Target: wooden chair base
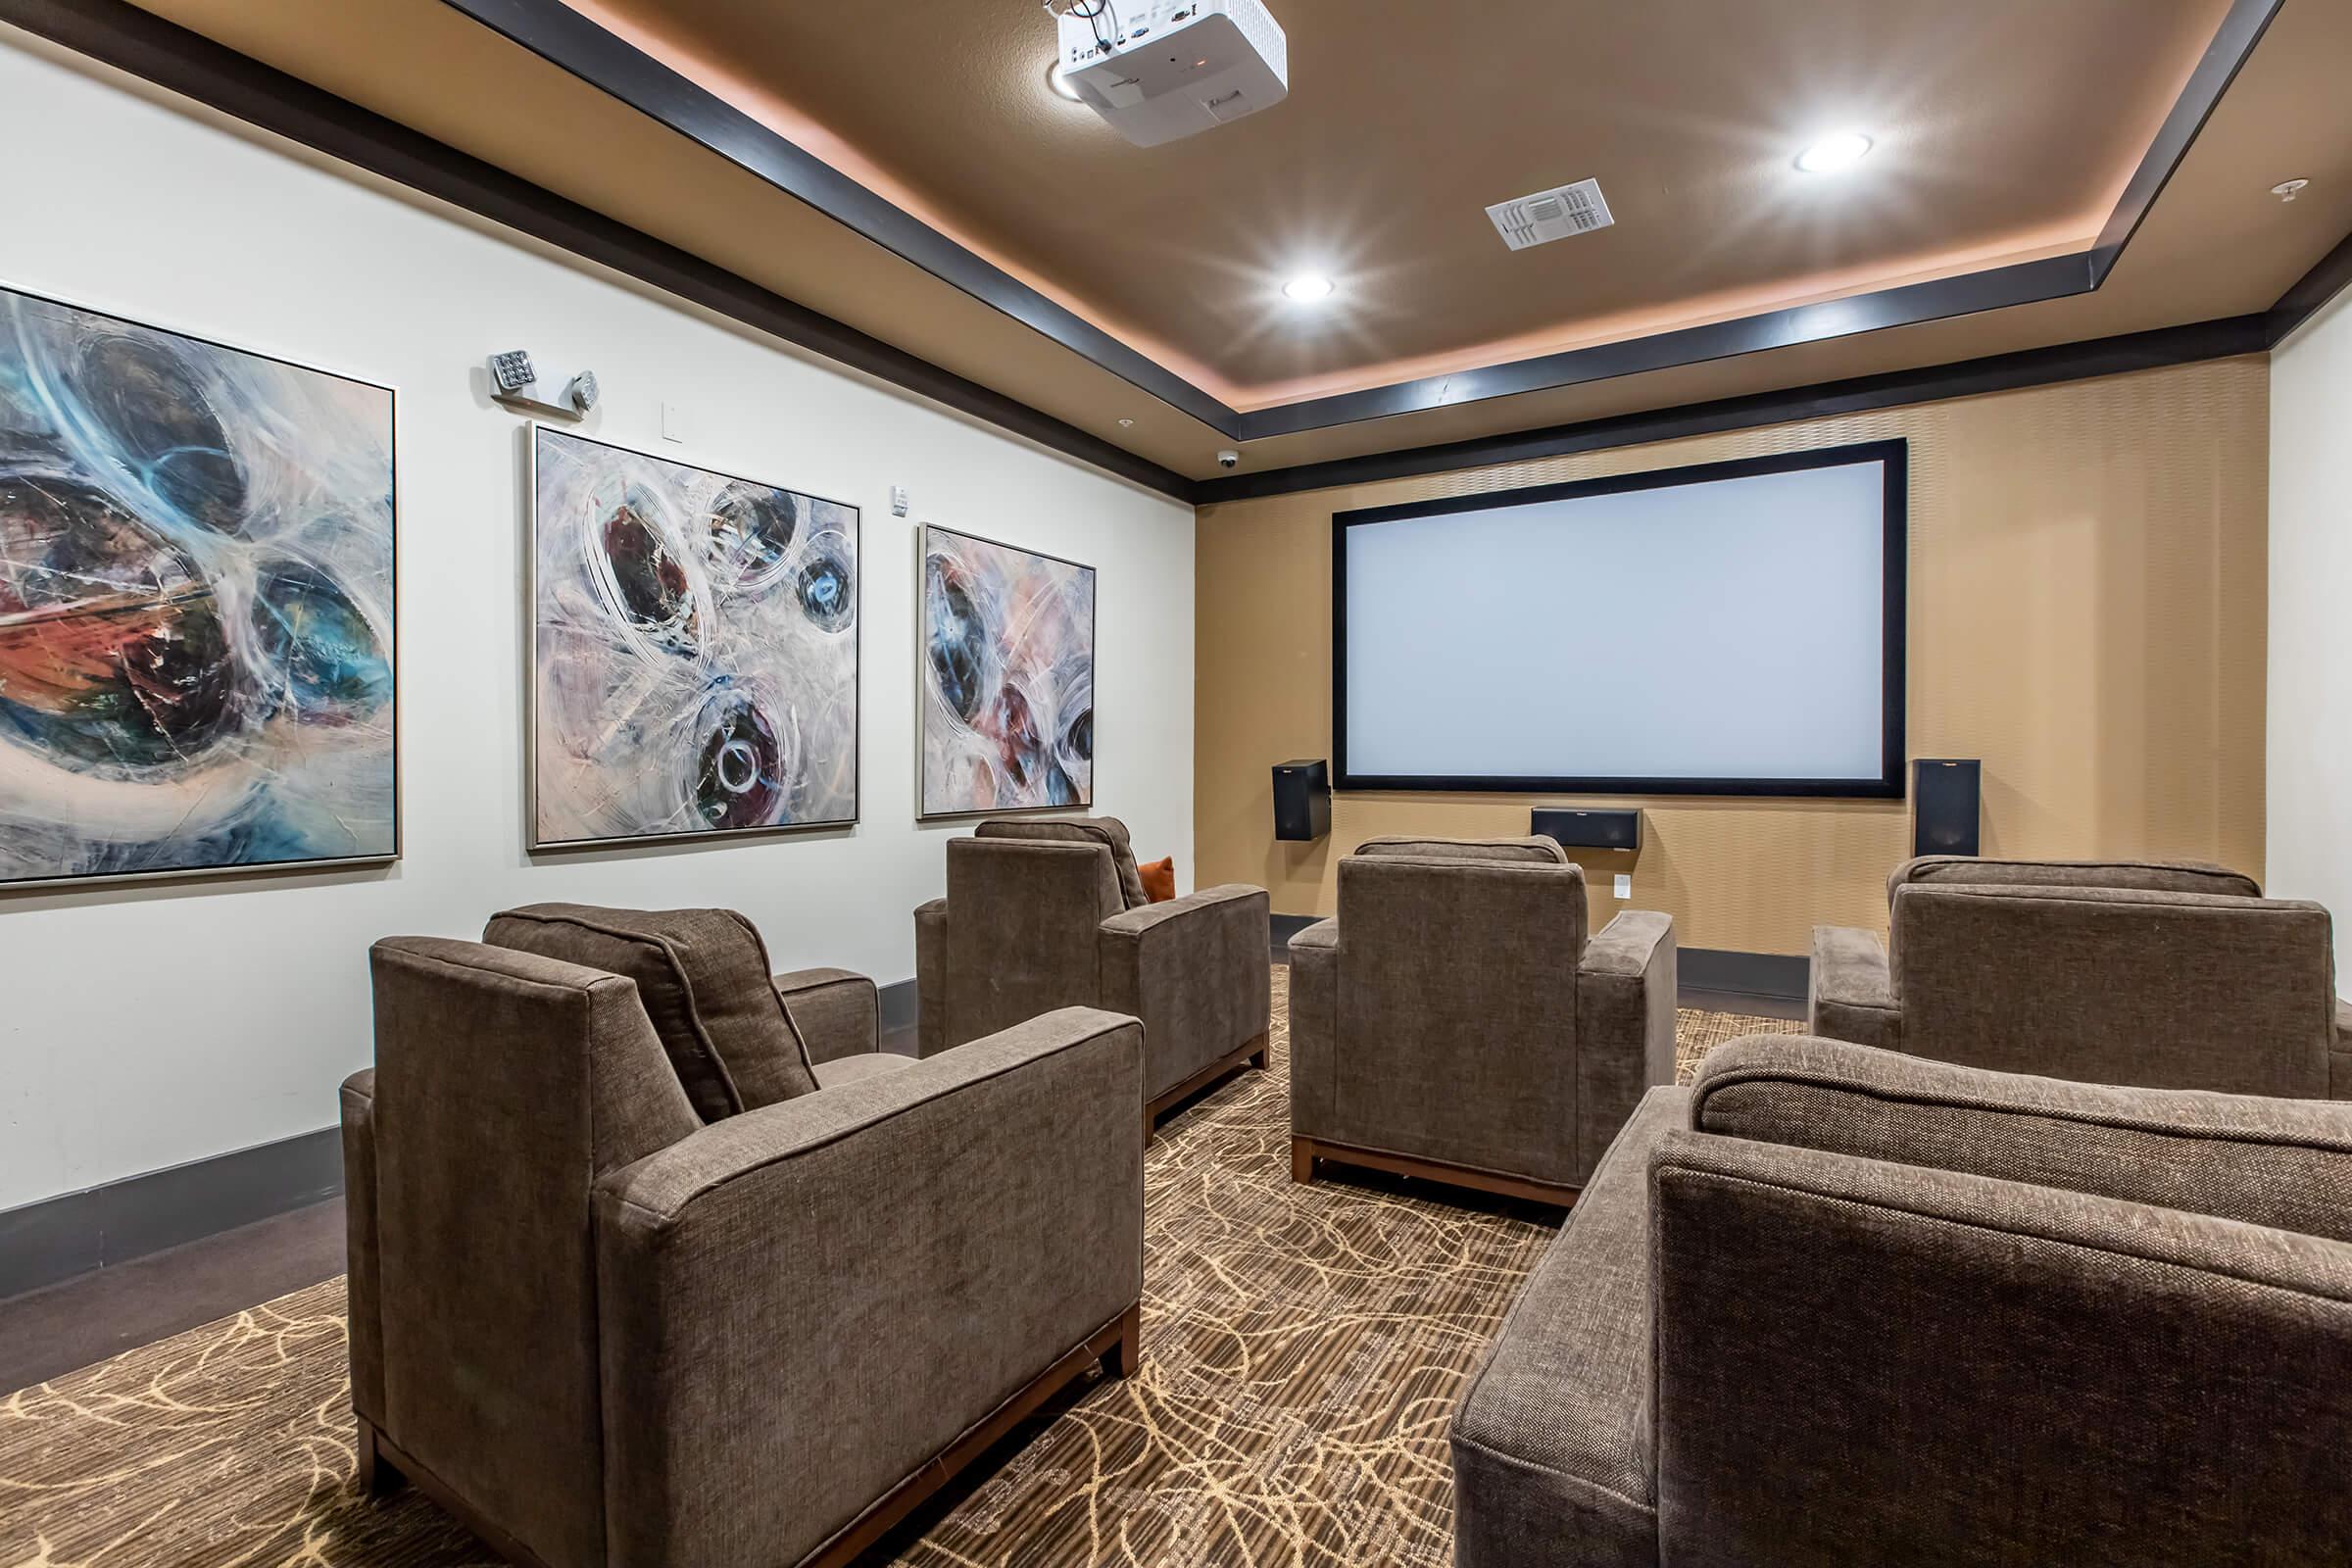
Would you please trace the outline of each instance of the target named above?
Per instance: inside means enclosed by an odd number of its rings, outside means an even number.
[[[1549,1183],[1435,1160],[1396,1154],[1295,1136],[1292,1141],[1293,1181],[1306,1185],[1314,1180],[1317,1161],[1327,1159],[1336,1163],[1377,1170],[1396,1175],[1420,1178],[1520,1200],[1566,1207],[1573,1205],[1580,1192],[1578,1187]]]
[[[801,1561],[799,1568],[844,1568],[1067,1385],[1098,1363],[1110,1378],[1127,1378],[1140,1370],[1140,1301],[1089,1337],[873,1504],[856,1520]],[[381,1497],[407,1480],[517,1568],[545,1568],[543,1561],[460,1500],[450,1489],[394,1446],[364,1416],[358,1419],[358,1486],[366,1495]]]
[[[1147,1103],[1144,1115],[1145,1139],[1148,1146],[1155,1133],[1159,1120],[1170,1110],[1215,1081],[1246,1067],[1263,1069],[1268,1065],[1269,1034],[1261,1034],[1208,1064]]]

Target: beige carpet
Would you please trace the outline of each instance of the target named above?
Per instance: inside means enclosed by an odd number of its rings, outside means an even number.
[[[1091,1383],[915,1520],[877,1558],[929,1568],[1113,1564],[1144,1568],[1448,1564],[1451,1503],[1445,1427],[1468,1371],[1556,1227],[1556,1213],[1386,1179],[1293,1185],[1288,1167],[1286,972],[1277,968],[1273,1070],[1234,1080],[1170,1123],[1149,1156],[1144,1368],[1135,1380]],[[470,1537],[411,1491],[375,1506],[353,1495],[341,1281],[331,1281],[14,1396],[0,1403],[0,1564],[10,1568],[408,1568],[495,1562]],[[1742,1033],[1794,1031],[1782,1021],[1684,1010],[1677,1029],[1685,1074],[1708,1048]]]

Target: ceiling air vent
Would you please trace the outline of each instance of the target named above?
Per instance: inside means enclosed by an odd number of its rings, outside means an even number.
[[[1543,191],[1489,207],[1486,212],[1509,248],[1515,251],[1610,226],[1614,221],[1595,179],[1589,178],[1571,185]]]

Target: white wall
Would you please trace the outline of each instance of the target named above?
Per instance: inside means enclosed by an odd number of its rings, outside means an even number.
[[[2345,291],[2273,353],[2271,376],[2270,572],[2266,889],[2277,896],[2318,900],[2334,911],[2339,990],[2352,975],[2352,291]]]
[[[279,144],[0,28],[0,126],[12,218],[0,226],[0,281],[398,388],[400,668],[405,858],[390,869],[0,897],[0,1207],[322,1127],[335,1119],[335,1085],[371,1056],[366,949],[381,934],[474,935],[495,908],[551,898],[630,906],[729,905],[754,918],[780,966],[838,962],[894,982],[912,974],[911,908],[944,889],[945,828],[914,824],[914,523],[925,518],[1094,564],[1100,568],[1097,808],[1126,818],[1146,858],[1172,853],[1191,881],[1194,574],[1192,511]],[[849,833],[540,858],[522,852],[521,423],[477,390],[487,353],[547,344],[596,368],[607,399],[583,428],[606,439],[855,502],[863,508],[862,825]],[[684,411],[684,446],[658,439],[663,400]],[[890,515],[891,484],[911,489],[915,517]]]

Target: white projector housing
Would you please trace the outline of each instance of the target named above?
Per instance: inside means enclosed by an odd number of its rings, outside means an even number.
[[[1058,18],[1058,62],[1064,81],[1125,139],[1138,146],[1156,146],[1228,122],[1279,103],[1288,93],[1287,37],[1261,0],[1116,0],[1095,20],[1063,11]],[[1098,38],[1098,23],[1110,42]]]

